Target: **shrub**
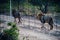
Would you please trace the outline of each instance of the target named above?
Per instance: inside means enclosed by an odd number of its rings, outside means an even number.
[[[6,25],[11,26],[12,23],[10,22]]]
[[[4,30],[4,37],[1,38],[4,40],[18,40],[18,34],[19,36],[18,30],[15,23],[11,23],[11,22],[7,24],[13,28]]]

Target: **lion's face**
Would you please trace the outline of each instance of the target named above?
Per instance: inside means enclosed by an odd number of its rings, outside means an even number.
[[[40,20],[43,15],[44,14],[38,14],[37,16],[37,20],[38,18]]]

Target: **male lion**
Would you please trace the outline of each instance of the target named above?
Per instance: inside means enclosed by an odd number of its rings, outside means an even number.
[[[40,22],[43,23],[44,26],[44,23],[48,23],[50,26],[50,30],[54,29],[53,28],[53,20],[51,16],[47,16],[42,13],[41,13],[37,15],[38,20],[42,21]],[[41,29],[43,27],[42,25]]]

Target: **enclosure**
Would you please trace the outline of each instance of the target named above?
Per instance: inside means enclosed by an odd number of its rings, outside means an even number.
[[[59,40],[60,38],[60,7],[59,9],[60,5],[60,0],[0,0],[0,31],[1,29],[0,33],[4,33],[2,32],[6,29],[7,29],[11,28],[6,25],[10,22],[15,23],[14,19],[15,21],[15,19],[12,13],[14,8],[15,9],[17,10],[17,13],[19,13],[21,18],[20,22],[21,20],[21,23],[16,23],[17,27],[19,30],[19,38],[18,36],[19,40]],[[38,20],[36,16],[38,16],[36,15],[41,13],[41,12],[45,15],[51,17],[52,17],[53,21],[53,30],[49,30],[50,25],[47,23],[44,24],[44,27],[47,27],[47,29],[45,28],[41,29],[42,24],[40,20]],[[1,36],[0,34],[0,38],[1,40]],[[16,19],[17,21],[19,20],[17,19]],[[51,21],[50,20],[50,22],[51,22]]]

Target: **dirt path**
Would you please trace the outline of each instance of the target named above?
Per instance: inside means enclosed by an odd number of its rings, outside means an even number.
[[[52,30],[52,31],[46,30],[46,29],[42,30],[40,28],[42,25],[41,22],[33,17],[30,17],[30,16],[24,16],[24,17],[23,16],[21,21],[23,22],[19,24],[17,24],[18,27],[20,31],[19,31],[20,34],[22,34],[20,37],[22,37],[22,35],[24,36],[30,36],[28,37],[29,38],[29,40],[58,40],[58,36],[55,36],[55,35],[59,35],[60,34],[60,30],[58,32],[56,32],[57,30]],[[5,21],[6,24],[7,22],[14,22],[14,18],[12,16],[0,15],[0,19]],[[49,26],[48,24],[47,26]],[[60,39],[60,36],[59,36]],[[35,39],[36,36],[36,39]],[[57,34],[57,33],[59,33]],[[31,37],[33,37],[31,38]],[[45,25],[46,26],[46,25]],[[21,38],[20,38],[21,39]]]

